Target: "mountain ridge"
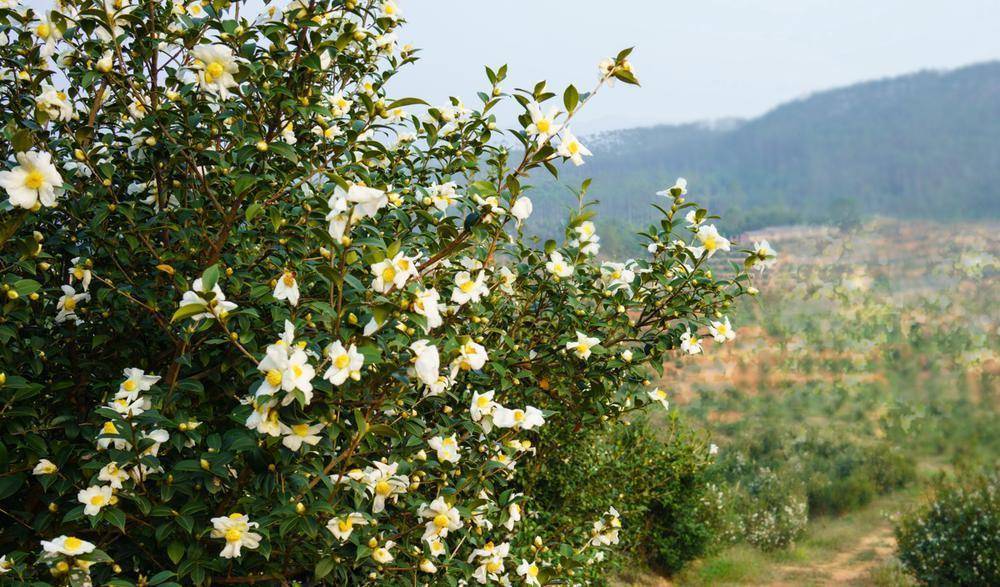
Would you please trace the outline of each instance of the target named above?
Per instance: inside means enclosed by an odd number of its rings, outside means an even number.
[[[1000,61],[991,61],[948,70],[928,70],[821,91],[786,102],[753,119],[729,119],[727,124],[695,123],[641,127],[597,133],[584,140],[594,154],[583,167],[561,166],[558,180],[536,177],[534,232],[545,237],[561,232],[562,208],[575,203],[575,196],[561,184],[578,187],[585,177],[593,178],[588,198],[599,200],[597,224],[632,230],[656,219],[654,193],[681,176],[688,178],[692,198],[724,216],[723,226],[732,231],[803,222],[851,222],[862,217],[879,214],[905,218],[1000,218]]]

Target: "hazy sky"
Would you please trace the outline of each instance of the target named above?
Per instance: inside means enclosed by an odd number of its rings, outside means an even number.
[[[949,68],[1000,57],[1000,0],[398,0],[409,23],[400,31],[400,41],[422,48],[422,60],[399,75],[394,86],[396,93],[429,97],[440,103],[456,92],[468,103],[486,83],[482,65],[509,63],[512,75],[506,87],[525,87],[544,78],[557,85],[574,82],[582,89],[596,83],[596,64],[622,47],[635,46],[633,61],[643,88],[618,85],[595,100],[577,117],[576,130],[583,132],[664,122],[680,122],[760,114],[780,103],[822,89],[929,68]]]

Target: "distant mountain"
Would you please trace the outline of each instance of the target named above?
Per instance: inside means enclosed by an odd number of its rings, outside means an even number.
[[[534,229],[546,237],[560,232],[565,208],[576,200],[564,185],[577,186],[587,177],[594,178],[588,197],[600,200],[598,220],[602,236],[647,224],[658,215],[648,204],[659,199],[653,194],[681,176],[688,178],[691,197],[723,215],[725,227],[732,232],[774,224],[809,222],[843,222],[867,215],[951,219],[1000,217],[1000,62],[991,62],[948,71],[927,71],[818,93],[780,106],[753,120],[728,120],[717,123],[649,127],[602,133],[584,141],[594,154],[583,167],[562,166],[559,180],[536,178]],[[615,233],[608,245],[625,246]]]

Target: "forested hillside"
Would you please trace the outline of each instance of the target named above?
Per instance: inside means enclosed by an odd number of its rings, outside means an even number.
[[[648,204],[657,199],[653,194],[680,176],[688,178],[693,194],[726,217],[729,231],[796,222],[844,222],[868,214],[945,219],[1000,217],[1000,62],[991,62],[943,72],[923,72],[819,93],[778,107],[759,118],[718,123],[649,127],[610,132],[590,137],[587,143],[594,154],[583,167],[563,166],[558,182],[540,178],[533,228],[547,236],[559,231],[560,209],[576,201],[565,185],[578,186],[586,176],[594,179],[588,196],[600,201],[601,230],[607,246],[618,247],[620,229],[646,224],[654,215]]]

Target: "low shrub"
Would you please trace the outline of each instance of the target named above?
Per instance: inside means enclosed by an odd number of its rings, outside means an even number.
[[[930,502],[903,517],[895,531],[899,559],[905,568],[923,584],[934,585],[1000,585],[1000,469],[991,475],[972,475],[956,481],[941,482]]]
[[[823,433],[809,432],[801,435],[791,430],[781,430],[771,426],[751,426],[740,430],[720,461],[716,473],[722,481],[732,484],[754,484],[761,470],[768,470],[790,481],[800,483],[804,491],[810,516],[827,515],[838,515],[864,506],[875,497],[907,485],[916,476],[913,458],[883,442],[864,444],[852,437],[832,437]]]
[[[742,514],[743,533],[746,542],[765,551],[778,550],[789,546],[802,535],[808,522],[808,513],[807,500],[801,484],[795,480],[786,478],[775,472],[768,469],[761,469],[736,506]]]
[[[570,525],[581,519],[591,519],[612,507],[621,514],[622,546],[616,560],[608,561],[610,568],[624,569],[637,561],[668,574],[677,571],[687,562],[701,555],[713,541],[715,530],[713,501],[706,473],[712,459],[705,438],[693,432],[673,413],[662,428],[655,431],[644,421],[612,426],[582,442],[567,459],[543,463],[526,474],[525,484],[547,509],[542,515],[551,527]]]

